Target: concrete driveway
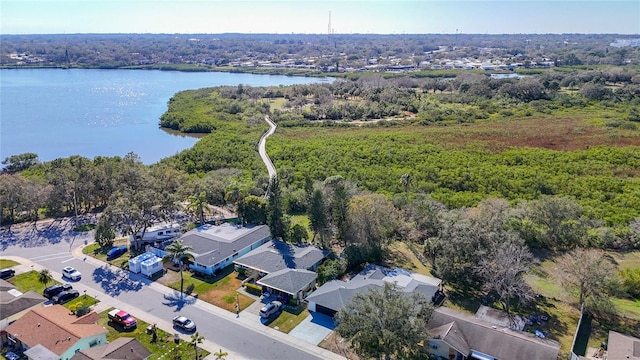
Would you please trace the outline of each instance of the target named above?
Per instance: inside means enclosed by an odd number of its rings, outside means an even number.
[[[317,345],[335,329],[334,319],[326,315],[315,312],[311,312],[311,315],[306,318],[288,334],[290,335],[315,345]]]

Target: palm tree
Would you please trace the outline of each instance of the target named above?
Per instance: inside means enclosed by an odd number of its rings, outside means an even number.
[[[204,339],[202,336],[201,337],[197,331],[195,334],[191,335],[191,340],[190,344],[193,345],[195,353],[195,359],[198,360],[198,350],[197,345],[202,343]]]
[[[38,282],[46,286],[49,282],[53,280],[53,278],[49,270],[47,269],[42,269],[38,274]]]
[[[212,354],[215,356],[216,356],[216,360],[223,360],[227,355],[228,357],[228,352],[226,352],[221,349],[220,350]]]
[[[193,249],[192,247],[183,244],[182,240],[178,239],[164,249],[169,253],[165,258],[172,260],[177,259],[179,263],[181,284],[180,289],[180,293],[183,294],[183,286],[184,282],[183,273],[183,262],[192,256],[187,252]]]
[[[198,217],[200,221],[200,225],[204,225],[204,208],[208,205],[205,191],[204,191],[197,195],[189,196],[188,201],[189,199],[189,209],[195,212]]]

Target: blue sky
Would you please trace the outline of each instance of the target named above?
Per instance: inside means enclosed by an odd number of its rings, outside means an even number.
[[[331,11],[331,26],[335,33],[417,34],[446,33],[501,34],[506,33],[605,33],[640,34],[640,1],[529,1],[519,0],[501,1],[481,0],[469,1],[453,0],[445,1],[423,0],[356,0],[352,1],[330,0],[301,0],[295,1],[273,0],[41,0],[0,0],[0,34],[128,33],[225,33],[229,32],[250,33],[327,33]]]

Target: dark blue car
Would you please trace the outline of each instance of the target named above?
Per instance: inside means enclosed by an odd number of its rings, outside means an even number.
[[[122,255],[127,252],[127,247],[125,246],[116,246],[118,247],[114,247],[107,252],[107,260],[111,260],[116,258]]]

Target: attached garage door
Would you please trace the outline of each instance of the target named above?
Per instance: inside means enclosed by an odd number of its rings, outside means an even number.
[[[337,312],[337,311],[331,309],[318,304],[315,304],[316,312],[318,312],[327,315],[331,317],[334,317]]]

